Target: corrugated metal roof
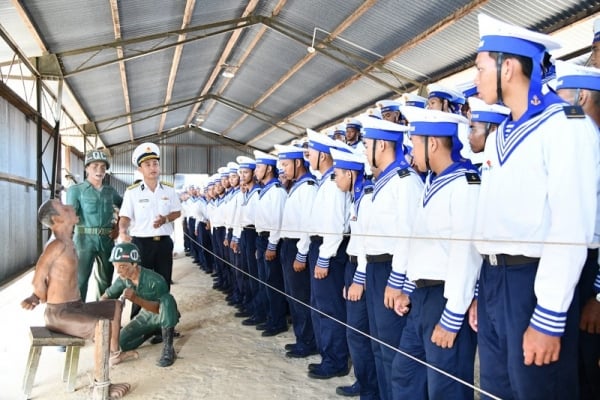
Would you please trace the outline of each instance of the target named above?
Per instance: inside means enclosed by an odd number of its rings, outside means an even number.
[[[424,2],[370,1],[241,0],[196,1],[186,16],[186,10],[191,1],[117,1],[118,25],[110,9],[110,2],[75,2],[64,0],[31,0],[18,3],[0,0],[0,22],[30,57],[41,54],[34,37],[39,36],[50,54],[56,55],[61,63],[66,83],[84,112],[77,114],[95,125],[103,142],[112,148],[133,140],[161,140],[173,130],[193,124],[221,133],[235,141],[270,150],[275,143],[286,142],[309,127],[319,130],[351,114],[363,111],[380,98],[396,97],[402,92],[435,81],[470,65],[478,42],[476,14],[482,12],[515,24],[547,31],[561,30],[556,34],[565,36],[565,51],[556,55],[579,54],[591,44],[591,19],[600,9],[599,0],[520,1],[514,0],[437,0]],[[9,61],[14,56],[6,46],[0,46],[0,63]],[[179,161],[192,153],[177,150],[172,156]],[[226,67],[236,74],[234,78],[224,78],[221,74]],[[312,44],[314,32],[317,51],[309,54],[306,47]],[[30,20],[35,32],[28,31],[23,15]],[[568,32],[562,27],[584,21]],[[120,50],[126,58],[119,63]],[[178,40],[186,40],[185,44],[175,45]]]

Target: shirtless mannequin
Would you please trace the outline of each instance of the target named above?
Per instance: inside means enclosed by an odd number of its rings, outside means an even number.
[[[119,352],[119,337],[122,303],[116,300],[85,303],[81,300],[77,277],[78,263],[72,236],[73,229],[78,220],[73,207],[63,204],[57,199],[51,199],[42,204],[38,212],[38,217],[41,223],[52,230],[54,238],[49,241],[37,262],[33,280],[33,293],[20,303],[24,309],[31,310],[41,303],[46,303],[45,318],[46,326],[51,330],[87,339],[93,339],[96,325],[99,319],[110,319],[110,349],[111,353],[110,364],[114,365],[129,358],[137,358],[137,352]],[[122,397],[131,389],[128,383],[110,384],[109,395],[111,399],[117,399]]]

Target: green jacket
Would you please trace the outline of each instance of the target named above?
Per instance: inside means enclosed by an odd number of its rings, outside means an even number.
[[[113,187],[104,185],[100,191],[96,190],[87,179],[82,183],[71,186],[67,192],[66,203],[74,207],[76,213],[79,217],[79,222],[77,226],[103,228],[111,228],[114,221],[114,211],[113,206],[120,208],[122,203],[122,198]]]

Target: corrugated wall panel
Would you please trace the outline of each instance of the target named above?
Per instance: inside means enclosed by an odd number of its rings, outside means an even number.
[[[25,270],[35,263],[38,256],[36,246],[37,212],[37,193],[33,187],[19,183],[0,180],[0,196],[3,200],[0,204],[0,215],[4,216],[0,225],[0,237],[2,241],[0,256],[0,283]],[[0,98],[0,173],[36,181],[36,125],[25,117],[22,113],[4,100]],[[47,166],[52,155],[48,152],[43,156]],[[49,197],[49,192],[44,190],[43,195],[44,200]],[[50,141],[47,148],[52,149],[53,141]],[[43,142],[46,143],[48,136],[45,132]],[[48,169],[48,175],[52,172]]]

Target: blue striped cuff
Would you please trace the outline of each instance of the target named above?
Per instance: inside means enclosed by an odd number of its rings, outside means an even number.
[[[387,284],[389,286],[395,289],[401,290],[406,280],[406,275],[404,274],[392,271],[388,279]]]
[[[353,283],[364,285],[366,280],[366,273],[358,271],[355,271],[355,273],[353,279]]]
[[[277,249],[277,244],[273,244],[269,242],[267,246],[267,250],[274,251],[278,250]]]
[[[530,321],[530,326],[541,332],[551,336],[562,336],[566,325],[567,313],[565,312],[555,312],[544,308],[539,305],[536,305],[533,315]]]
[[[317,264],[315,264],[319,267],[324,268],[329,268],[330,258],[326,258],[318,257]]]
[[[402,288],[402,292],[406,293],[404,294],[410,295],[416,288],[416,286],[413,281],[405,280]]]
[[[474,299],[477,299],[478,297],[479,285],[479,281],[477,281],[474,291]]]
[[[296,255],[295,260],[301,263],[306,263],[307,259],[307,254],[302,254],[298,252]]]
[[[599,272],[596,276],[594,283],[594,286],[596,293],[600,292],[600,270]]]
[[[440,325],[445,329],[450,332],[455,333],[459,331],[462,325],[464,318],[464,314],[460,314],[454,313],[445,308],[441,317],[440,321]]]

